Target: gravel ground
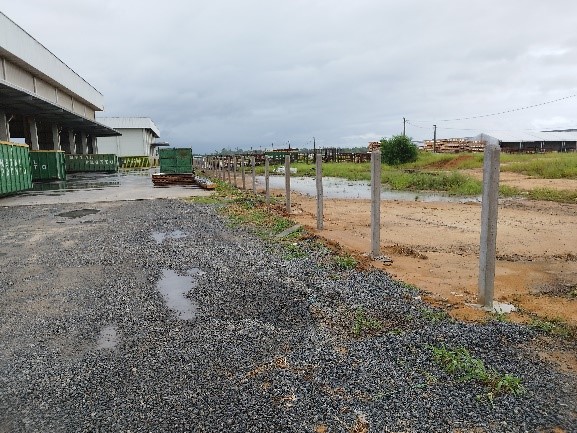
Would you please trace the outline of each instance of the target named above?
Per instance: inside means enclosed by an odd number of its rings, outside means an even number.
[[[212,206],[173,200],[154,200],[83,205],[73,204],[1,208],[3,226],[0,241],[0,432],[356,432],[577,432],[577,379],[540,360],[530,348],[540,336],[526,327],[500,322],[476,325],[453,322],[421,302],[417,292],[378,272],[341,270],[328,250],[310,241],[291,247],[264,241],[244,228],[230,227]],[[434,361],[430,346],[464,347],[491,368],[520,377],[526,390],[521,396],[501,395],[490,401],[485,386],[476,382],[465,382],[444,372]],[[357,334],[351,330],[362,314],[379,321],[379,328]],[[186,299],[168,309],[167,301],[178,301],[178,294],[162,294],[161,286],[185,284]],[[89,207],[82,216],[64,213]]]

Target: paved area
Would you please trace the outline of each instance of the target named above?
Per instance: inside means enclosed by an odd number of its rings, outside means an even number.
[[[193,196],[209,195],[212,193],[195,186],[182,186],[156,187],[152,184],[151,175],[159,170],[154,168],[141,170],[123,171],[116,173],[83,173],[69,174],[66,181],[36,182],[33,189],[14,195],[6,197],[0,197],[0,206],[44,205],[70,203],[89,203],[140,200],[167,198],[179,198]]]

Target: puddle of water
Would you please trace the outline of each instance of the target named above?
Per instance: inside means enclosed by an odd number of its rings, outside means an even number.
[[[168,233],[164,232],[153,231],[152,234],[153,239],[158,243],[156,244],[161,244],[166,238],[179,239],[185,237],[186,237],[186,233],[180,230],[175,230],[173,231]]]
[[[356,199],[371,199],[370,183],[366,181],[352,181],[340,178],[328,177],[323,177],[323,194],[325,198]],[[426,202],[455,202],[459,203],[472,202],[481,202],[481,196],[467,197],[461,197],[451,196],[435,193],[411,192],[403,191],[381,190],[381,200],[415,201]],[[312,177],[291,177],[291,191],[293,191],[310,196],[316,196],[316,178]],[[285,189],[285,180],[284,176],[269,176],[269,183],[271,189]],[[263,188],[265,184],[264,176],[256,176],[256,184]]]
[[[197,287],[198,283],[194,277],[203,274],[199,269],[191,275],[189,270],[188,275],[181,276],[174,271],[166,269],[162,271],[162,276],[157,284],[157,288],[163,297],[167,307],[176,313],[179,319],[184,320],[192,320],[197,316],[198,306],[196,302],[185,296],[187,292]]]
[[[80,210],[76,210],[57,214],[55,215],[59,217],[74,218],[80,218],[88,215],[92,215],[97,213],[101,211],[97,209],[78,209]]]
[[[113,348],[117,345],[119,341],[118,332],[116,326],[112,325],[107,325],[101,329],[96,345],[97,349],[106,349]]]

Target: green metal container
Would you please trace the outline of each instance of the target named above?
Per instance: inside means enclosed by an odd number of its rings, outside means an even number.
[[[30,160],[32,176],[32,181],[41,180],[66,180],[65,155],[63,151],[30,151]]]
[[[119,166],[117,154],[91,154],[73,155],[67,154],[65,157],[66,172],[117,172]]]
[[[4,142],[0,142],[0,195],[12,194],[21,191],[27,190],[32,188],[32,177],[30,167],[29,149],[27,145],[21,145],[16,143]]]
[[[160,173],[193,173],[193,160],[192,149],[188,148],[168,148],[159,150]]]

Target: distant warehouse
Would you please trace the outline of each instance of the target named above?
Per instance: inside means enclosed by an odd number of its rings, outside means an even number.
[[[565,130],[560,130],[536,132],[530,132],[510,134],[500,134],[499,141],[502,151],[507,152],[533,153],[556,152],[573,152],[577,150],[577,129],[567,129]]]
[[[68,153],[89,154],[98,152],[97,137],[108,137],[120,135],[117,131],[96,121],[95,112],[103,110],[103,98],[100,93],[29,34],[0,12],[0,141],[14,141],[28,144],[31,150],[63,150]]]
[[[101,117],[98,121],[122,134],[121,136],[109,137],[99,139],[99,151],[103,153],[112,153],[121,157],[136,156],[157,157],[157,147],[162,146],[168,146],[169,143],[155,142],[160,136],[160,132],[158,128],[150,118],[146,117]]]

